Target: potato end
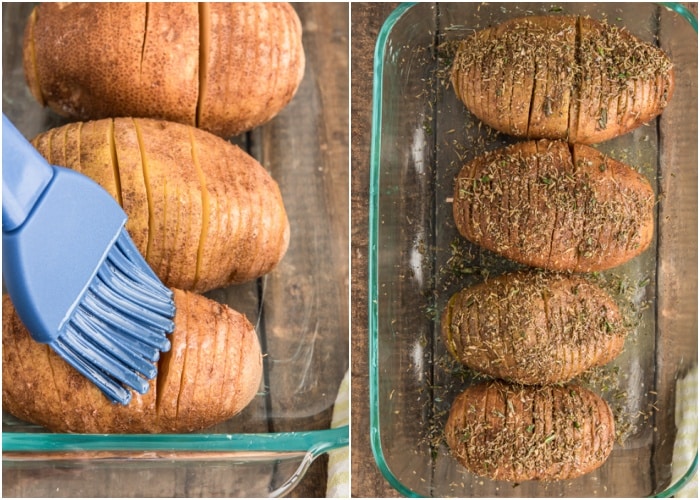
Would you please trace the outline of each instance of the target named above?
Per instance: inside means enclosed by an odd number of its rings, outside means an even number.
[[[37,16],[37,8],[34,8],[29,16],[23,39],[23,65],[26,80],[31,93],[42,107],[46,106],[46,101],[42,92],[40,83],[41,81],[38,71],[38,67],[36,57],[36,48],[34,42],[34,32]]]

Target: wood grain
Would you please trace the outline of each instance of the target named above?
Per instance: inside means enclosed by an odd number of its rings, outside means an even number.
[[[351,236],[352,298],[353,307],[351,312],[352,330],[351,344],[352,348],[351,395],[352,417],[351,421],[352,479],[351,494],[356,497],[396,498],[400,496],[383,477],[375,463],[370,445],[369,402],[368,391],[368,292],[368,203],[373,69],[374,51],[377,36],[385,19],[396,7],[398,3],[351,3],[351,51],[352,55],[351,102],[351,204],[352,223]]]
[[[272,362],[269,372],[270,408],[270,431],[278,432],[329,428],[337,389],[349,365],[348,338],[349,269],[348,250],[348,201],[349,181],[348,158],[348,6],[342,3],[316,4],[295,4],[302,21],[307,68],[303,83],[295,99],[269,126],[263,127],[261,161],[278,181],[288,208],[303,224],[303,229],[292,235],[289,249],[282,264],[267,280],[265,293],[270,307],[264,310],[265,329]],[[325,496],[327,455],[313,463],[303,483],[292,491],[292,497]]]

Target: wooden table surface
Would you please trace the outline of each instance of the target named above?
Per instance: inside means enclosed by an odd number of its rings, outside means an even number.
[[[347,3],[294,3],[302,23],[306,63],[304,78],[292,102],[270,123],[231,140],[256,157],[280,185],[292,232],[289,249],[280,265],[265,278],[249,284],[209,292],[209,297],[235,305],[251,318],[264,342],[266,375],[259,395],[244,412],[212,431],[222,433],[306,431],[329,428],[338,387],[349,366],[349,176],[348,153],[349,7]],[[245,485],[266,489],[278,488],[298,465],[272,464],[268,475],[228,466],[225,462],[207,471],[205,463],[191,462],[179,467],[149,461],[130,468],[122,465],[92,468],[89,464],[74,461],[70,463],[19,464],[3,462],[3,496],[163,496],[167,497],[206,496],[259,496]],[[32,5],[3,2],[3,110],[28,138],[66,121],[39,105],[28,92],[22,69],[21,41],[25,22]],[[290,497],[325,497],[328,456],[322,455],[311,466]]]
[[[370,437],[368,383],[368,267],[368,205],[370,158],[371,120],[374,49],[378,33],[388,15],[394,10],[398,3],[351,3],[351,43],[352,65],[351,98],[351,199],[352,232],[351,237],[352,298],[351,324],[352,380],[351,469],[352,481],[351,494],[357,497],[384,498],[400,496],[383,477],[375,464],[370,445]]]

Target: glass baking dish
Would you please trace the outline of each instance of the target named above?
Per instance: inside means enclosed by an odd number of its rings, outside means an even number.
[[[379,35],[375,51],[369,221],[370,230],[369,309],[371,442],[377,465],[391,485],[405,496],[465,497],[530,496],[671,496],[697,471],[697,441],[691,443],[692,455],[685,466],[675,454],[683,405],[694,410],[697,404],[697,20],[681,5],[606,3],[433,3],[401,4],[387,19]],[[506,483],[473,476],[451,458],[441,433],[453,398],[473,381],[476,375],[453,363],[440,338],[439,316],[448,298],[460,288],[521,267],[471,244],[459,236],[452,219],[453,180],[462,165],[479,154],[515,141],[480,124],[458,100],[449,84],[450,43],[480,28],[512,18],[531,14],[584,14],[623,26],[642,39],[659,44],[670,55],[676,70],[676,93],[661,118],[619,138],[596,145],[598,149],[633,166],[648,177],[658,195],[656,237],[648,251],[625,265],[591,277],[612,290],[635,323],[622,355],[611,364],[580,379],[608,399],[616,417],[618,438],[611,456],[600,469],[571,481]],[[690,395],[680,399],[677,384],[684,380],[690,384]]]
[[[258,393],[250,405],[234,418],[198,433],[150,435],[85,435],[53,433],[18,420],[3,411],[3,492],[5,496],[43,496],[246,497],[282,496],[300,483],[313,461],[327,452],[349,445],[349,426],[330,428],[334,404],[349,361],[348,288],[349,278],[347,245],[341,244],[348,211],[337,191],[347,192],[349,169],[328,168],[317,134],[320,119],[328,120],[328,113],[317,105],[310,113],[309,100],[317,103],[318,95],[313,79],[305,78],[294,99],[271,123],[231,140],[260,160],[280,185],[291,226],[290,246],[280,265],[268,276],[252,282],[210,292],[206,295],[244,313],[256,327],[264,354],[264,376]],[[28,138],[51,128],[67,122],[39,105],[29,93],[22,68],[22,35],[32,4],[3,3],[3,111]],[[318,57],[308,57],[307,72],[313,72]],[[301,16],[314,14],[302,5],[297,5]]]

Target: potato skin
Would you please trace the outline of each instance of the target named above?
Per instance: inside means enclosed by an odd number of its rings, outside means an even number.
[[[606,402],[591,391],[575,385],[563,386],[521,386],[500,381],[489,381],[470,387],[454,400],[445,428],[446,440],[454,457],[472,473],[496,480],[516,482],[531,480],[556,480],[571,479],[588,473],[601,466],[612,452],[615,434],[613,414]]]
[[[301,22],[291,4],[283,2],[257,3],[214,2],[200,4],[200,16],[209,20],[208,49],[203,59],[207,74],[206,83],[200,87],[198,126],[221,136],[230,136],[253,128],[270,120],[292,100],[303,78],[305,65],[305,55],[303,50]]]
[[[32,141],[38,151],[52,163],[82,172],[103,186],[122,206],[129,217],[126,227],[139,250],[163,282],[171,287],[200,292],[250,280],[270,272],[283,257],[289,244],[290,228],[279,187],[266,170],[254,159],[236,146],[212,134],[178,123],[147,119],[118,118],[74,123],[45,132]]]
[[[303,77],[305,60],[301,39],[301,23],[292,6],[286,3],[155,3],[44,3],[36,7],[29,18],[24,37],[24,70],[30,90],[38,101],[64,116],[84,120],[123,116],[159,118],[200,127],[226,138],[265,123],[287,105],[294,95]]]
[[[608,294],[582,277],[534,273],[510,273],[462,290],[452,296],[442,314],[441,328],[443,339],[450,353],[466,366],[490,376],[522,384],[552,384],[566,382],[594,366],[601,366],[615,359],[622,351],[626,334],[621,315],[615,302]]]
[[[585,145],[568,146],[565,142],[544,140],[519,143],[487,153],[464,166],[456,178],[453,202],[453,215],[458,230],[468,240],[510,259],[531,266],[556,271],[590,272],[608,269],[623,264],[643,252],[653,240],[655,194],[647,179],[629,167]]]
[[[262,357],[258,339],[253,327],[244,316],[216,302],[192,293],[173,289],[176,308],[175,329],[171,336],[172,349],[162,355],[158,363],[158,376],[150,382],[150,389],[144,396],[132,391],[132,402],[126,406],[111,403],[100,390],[66,363],[47,346],[33,341],[16,313],[8,295],[3,295],[3,365],[3,408],[18,418],[43,426],[54,432],[93,433],[176,433],[200,430],[231,418],[251,402],[258,390],[262,375]],[[217,330],[221,332],[226,341],[221,344],[214,341]]]
[[[626,133],[647,122],[662,112],[673,95],[674,75],[671,61],[661,50],[636,38],[624,29],[582,16],[532,16],[510,20],[475,33],[464,40],[457,51],[452,68],[451,78],[456,94],[477,118],[497,130],[517,137],[535,139],[541,138],[560,139],[583,144],[599,143]]]

